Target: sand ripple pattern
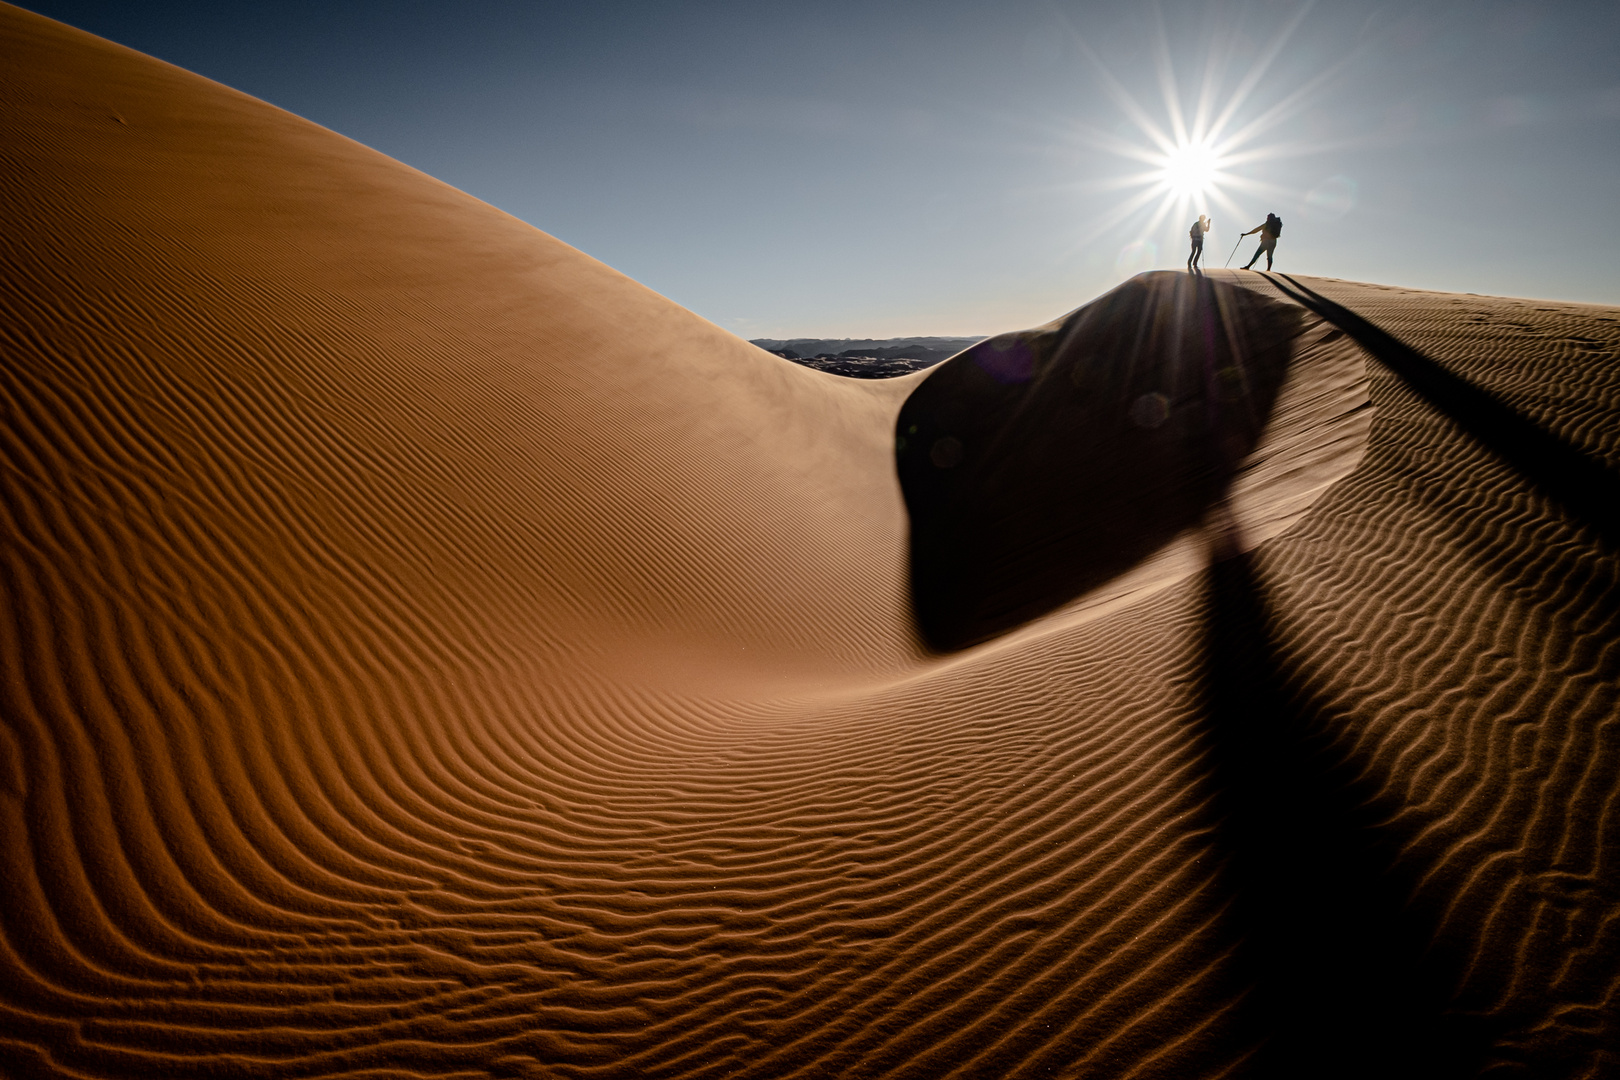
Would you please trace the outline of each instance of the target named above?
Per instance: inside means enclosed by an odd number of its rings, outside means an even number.
[[[1614,839],[1620,803],[1620,555],[1602,533],[1576,518],[1377,361],[1368,361],[1377,418],[1363,467],[1326,497],[1302,526],[1262,551],[1278,638],[1292,655],[1321,717],[1322,757],[1340,763],[1379,822],[1407,907],[1422,913],[1449,992],[1448,1010],[1474,1023],[1478,1067],[1494,1076],[1601,1076],[1616,1068],[1620,943],[1615,917],[1620,898]],[[1620,309],[1420,292],[1301,277],[1299,282],[1360,315],[1620,476],[1615,419],[1620,394]]]
[[[893,475],[892,422],[912,381],[860,385],[779,362],[546,236],[384,157],[223,87],[12,8],[0,9],[0,353],[0,1076],[1221,1077],[1254,1067],[1278,1036],[1245,936],[1208,686],[1212,602],[1197,573],[1099,617],[1083,606],[946,660],[920,650],[907,614],[904,511]],[[1292,526],[1253,553],[1295,699],[1309,699],[1314,751],[1354,795],[1448,982],[1445,1014],[1475,1020],[1454,1059],[1499,1076],[1596,1076],[1614,1065],[1619,757],[1615,556],[1371,361],[1360,465],[1302,505],[1286,483],[1271,516]],[[1620,312],[1311,283],[1615,467]],[[1242,497],[1264,519],[1260,483]]]

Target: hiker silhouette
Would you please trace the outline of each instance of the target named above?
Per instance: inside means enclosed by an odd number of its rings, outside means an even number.
[[[1200,215],[1198,219],[1192,226],[1189,233],[1191,240],[1191,250],[1187,263],[1189,272],[1196,272],[1200,270],[1199,264],[1203,250],[1204,237],[1212,228],[1212,221],[1205,215]]]
[[[1245,236],[1260,233],[1260,243],[1253,257],[1242,269],[1250,269],[1263,253],[1266,257],[1268,272],[1272,267],[1274,250],[1282,228],[1282,220],[1274,214],[1268,213],[1266,221],[1241,235]]]

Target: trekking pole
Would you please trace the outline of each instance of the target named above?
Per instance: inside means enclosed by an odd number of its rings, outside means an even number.
[[[1241,243],[1244,234],[1239,236],[1237,243],[1234,246],[1233,252],[1229,256],[1224,267],[1222,268],[1229,268],[1230,260],[1234,257],[1237,250]]]

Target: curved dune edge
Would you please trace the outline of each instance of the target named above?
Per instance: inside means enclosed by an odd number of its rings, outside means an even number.
[[[1363,354],[1340,332],[1312,316],[1292,346],[1293,357],[1259,444],[1240,463],[1220,512],[1239,549],[1249,550],[1279,536],[1302,520],[1320,496],[1360,465],[1373,419]],[[1208,561],[1207,525],[1187,529],[1135,568],[1084,594],[1060,611],[1032,623],[988,648],[1018,647],[1027,638],[1103,618],[1202,572]]]
[[[1185,546],[1133,589],[1088,597],[1016,633],[942,661],[922,655],[910,630],[891,423],[914,381],[843,381],[775,360],[573,250],[404,166],[223,87],[12,8],[0,10],[0,191],[11,214],[0,236],[0,540],[0,1074],[23,1076],[1228,1076],[1265,1063],[1374,1061],[1383,1075],[1598,1076],[1615,1047],[1620,582],[1614,552],[1375,361],[1313,319],[1268,430],[1231,499],[1249,552],[1213,574]],[[1620,310],[1440,294],[1303,278],[1593,457],[1620,468]],[[1266,944],[1276,914],[1315,966],[1357,992],[1299,1027],[1300,968]],[[1233,730],[1249,706],[1286,721],[1278,773],[1246,766]],[[1259,789],[1288,828],[1269,833],[1234,788]],[[1378,1058],[1415,1031],[1425,1057]]]

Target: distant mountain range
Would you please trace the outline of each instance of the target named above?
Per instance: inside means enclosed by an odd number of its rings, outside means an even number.
[[[905,337],[886,339],[753,339],[752,343],[774,354],[809,367],[839,375],[858,378],[887,378],[910,373],[933,365],[981,341],[984,337]]]

